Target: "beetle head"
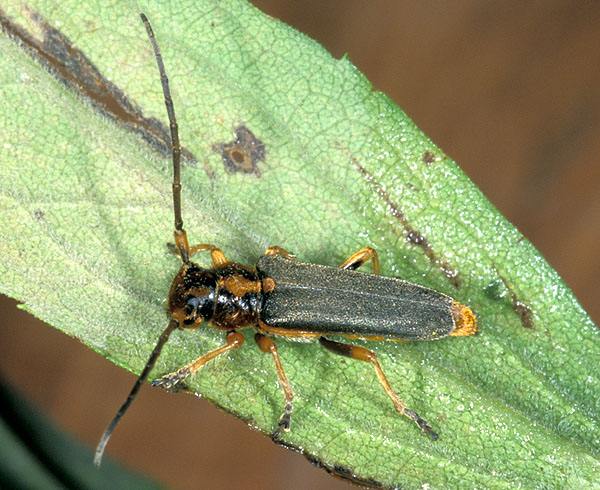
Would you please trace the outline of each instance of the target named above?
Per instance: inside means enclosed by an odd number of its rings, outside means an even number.
[[[183,265],[173,281],[169,294],[168,305],[171,317],[178,322],[180,328],[194,328],[199,326],[202,322],[210,320],[214,314],[215,306],[217,283],[216,275],[213,271],[202,268],[191,262]]]

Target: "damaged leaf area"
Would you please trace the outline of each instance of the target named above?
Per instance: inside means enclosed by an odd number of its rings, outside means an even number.
[[[235,129],[235,140],[224,144],[213,145],[213,150],[218,153],[221,154],[225,168],[231,172],[253,173],[260,178],[260,171],[258,167],[258,163],[265,160],[265,147],[263,143],[255,137],[249,129],[244,126],[240,126]]]
[[[182,175],[184,224],[193,243],[216,243],[229,259],[252,265],[268,246],[280,245],[305,261],[336,266],[365,245],[378,249],[383,274],[402,278],[436,289],[471,307],[479,318],[479,333],[474,337],[448,338],[434,342],[355,342],[375,352],[395,391],[440,433],[439,441],[428,440],[405,417],[397,416],[369,366],[336,357],[314,344],[278,340],[279,353],[296,396],[291,431],[283,435],[284,442],[329,471],[371,486],[512,488],[517,487],[586,488],[600,477],[600,334],[567,287],[528,241],[494,209],[461,171],[384,95],[376,91],[346,58],[337,61],[313,41],[239,0],[178,3],[160,7],[140,2],[156,33],[169,74],[185,157]],[[101,11],[73,1],[56,5],[32,1],[26,5],[0,1],[0,89],[3,106],[0,118],[0,289],[23,303],[25,309],[123,367],[139,374],[165,324],[164,299],[181,261],[167,250],[173,229],[167,118],[159,79],[149,43],[135,7],[115,4]],[[244,347],[209,364],[187,382],[189,388],[268,435],[276,428],[283,401],[272,360],[254,346],[250,329]],[[154,380],[223,343],[223,334],[205,327],[191,334],[173,333],[150,378]]]

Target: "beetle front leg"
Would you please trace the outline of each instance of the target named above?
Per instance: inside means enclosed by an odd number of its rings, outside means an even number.
[[[160,386],[167,391],[171,391],[181,382],[189,376],[193,374],[205,364],[216,357],[239,347],[244,343],[244,337],[242,333],[234,331],[230,331],[226,336],[226,345],[220,347],[209,352],[176,371],[165,375],[158,379],[152,382],[152,386]]]
[[[290,422],[293,409],[293,405],[292,401],[294,396],[291,386],[284,371],[277,351],[277,347],[273,339],[260,333],[255,333],[255,340],[261,350],[266,353],[271,353],[274,360],[277,373],[284,396],[286,404],[285,405],[284,411],[280,418],[277,429],[272,433],[272,439],[277,440],[282,429],[286,432],[290,430]]]
[[[414,411],[406,408],[405,404],[392,389],[376,357],[376,354],[363,347],[332,341],[320,336],[319,342],[326,348],[333,353],[354,359],[371,363],[375,370],[379,381],[384,390],[393,403],[395,408],[398,413],[406,416],[415,422],[424,433],[432,437],[433,440],[437,440],[438,436],[424,419],[423,419]]]
[[[214,266],[222,265],[228,262],[223,252],[219,248],[214,245],[210,244],[197,244],[189,248],[189,255],[190,257],[198,252],[203,251],[209,250],[211,254],[211,258]]]
[[[209,250],[211,253],[211,258],[214,266],[221,265],[228,262],[223,252],[217,246],[210,244],[198,244],[190,247],[187,243],[187,236],[181,235],[185,238],[178,237],[179,242],[175,244],[167,243],[167,246],[170,252],[181,256],[180,250],[183,249],[188,259],[195,254],[199,252]]]

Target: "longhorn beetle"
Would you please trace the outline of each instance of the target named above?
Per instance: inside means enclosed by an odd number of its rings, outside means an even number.
[[[391,387],[375,354],[366,348],[330,340],[327,336],[334,335],[371,340],[433,340],[448,336],[468,336],[477,332],[476,317],[470,308],[437,291],[399,279],[380,276],[378,256],[374,249],[366,247],[353,254],[337,268],[301,262],[282,248],[275,246],[266,250],[253,268],[229,261],[220,249],[210,244],[189,245],[181,214],[180,147],[178,128],[163,59],[147,17],[142,12],[141,17],[153,48],[160,75],[170,126],[173,169],[173,198],[176,248],[183,263],[172,284],[168,296],[169,324],[160,336],[145,366],[127,398],[105,431],[97,447],[94,462],[100,464],[104,449],[113,431],[147,378],[170,335],[175,329],[196,328],[207,322],[214,328],[225,332],[225,345],[206,353],[185,366],[154,381],[152,385],[171,390],[211,360],[241,346],[245,337],[239,330],[249,327],[256,329],[255,340],[262,352],[272,355],[285,401],[283,413],[272,436],[277,441],[282,430],[289,431],[294,394],[280,359],[273,336],[296,340],[317,339],[321,345],[333,353],[369,363],[373,366],[378,380],[397,412],[413,420],[424,433],[436,440],[438,436],[424,419],[408,408]],[[213,264],[208,270],[190,261],[192,254],[209,250]],[[373,274],[366,274],[355,270],[368,261],[372,261]]]

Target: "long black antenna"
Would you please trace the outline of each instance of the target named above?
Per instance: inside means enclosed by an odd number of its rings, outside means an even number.
[[[153,48],[160,75],[164,98],[170,125],[173,168],[173,182],[172,186],[173,192],[174,219],[175,227],[175,239],[181,257],[184,263],[189,263],[189,248],[185,231],[183,228],[183,224],[181,212],[181,184],[180,180],[181,168],[181,149],[179,140],[178,129],[173,103],[170,91],[168,78],[166,72],[162,56],[150,24],[145,14],[141,13],[140,15],[146,29],[148,36]]]
[[[177,247],[182,260],[185,264],[189,264],[189,247],[185,230],[183,228],[183,223],[181,213],[181,184],[180,180],[181,160],[181,149],[179,141],[178,128],[175,115],[173,103],[170,92],[168,79],[161,54],[152,29],[146,15],[142,13],[140,15],[153,48],[160,75],[163,92],[170,125],[173,168],[173,199],[175,230],[174,234]],[[160,336],[144,368],[123,404],[106,429],[96,449],[94,460],[94,465],[100,466],[105,447],[112,433],[134,399],[153,368],[162,350],[170,335],[179,325],[176,319],[171,319],[167,327]]]
[[[96,449],[94,459],[94,463],[98,468],[101,463],[105,447],[112,433],[120,420],[139,391],[153,367],[170,335],[178,326],[178,322],[172,318],[167,327],[160,336],[158,341],[151,354],[149,359],[125,401],[104,432]]]

